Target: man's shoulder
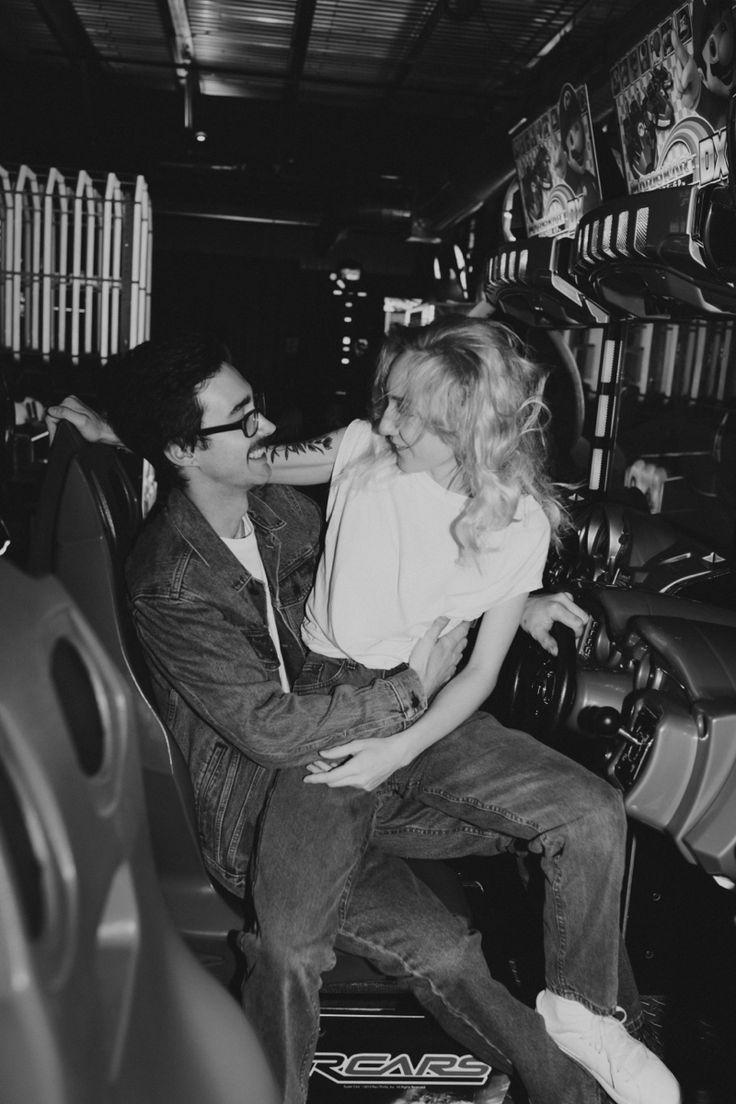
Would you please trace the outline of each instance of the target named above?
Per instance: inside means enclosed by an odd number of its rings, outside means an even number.
[[[169,587],[178,563],[191,552],[191,546],[181,529],[172,519],[168,503],[159,503],[144,522],[127,558],[125,568],[126,581],[131,594],[143,589],[150,591]]]
[[[240,573],[242,568],[206,520],[181,492],[173,490],[166,501],[158,504],[144,523],[126,562],[126,583],[130,595],[179,594],[186,590],[209,591],[215,576],[227,575],[232,567]],[[321,511],[311,499],[289,487],[265,485],[249,491],[250,512],[258,519],[257,531],[271,531],[283,551],[308,550],[313,556],[321,531]]]
[[[305,526],[308,532],[317,534],[321,526],[322,512],[316,502],[307,495],[287,485],[275,484],[267,484],[249,490],[249,499],[264,503],[280,521]]]

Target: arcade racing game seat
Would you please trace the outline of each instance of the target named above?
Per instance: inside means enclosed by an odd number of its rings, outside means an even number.
[[[0,562],[0,603],[5,614],[0,642],[0,1075],[3,1104],[202,1104],[276,1104],[281,1097],[256,1037],[238,1005],[189,952],[174,929],[162,899],[151,852],[140,774],[137,731],[145,710],[101,648],[76,607],[55,579],[31,580],[10,563]]]

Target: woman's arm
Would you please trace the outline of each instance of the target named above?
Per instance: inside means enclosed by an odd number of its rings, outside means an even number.
[[[268,453],[272,469],[272,479],[274,483],[297,485],[310,485],[329,482],[333,469],[338,448],[345,431],[341,428],[327,434],[309,440],[270,447]],[[46,412],[47,427],[52,440],[58,422],[63,419],[71,421],[86,440],[120,446],[121,443],[110,426],[101,415],[75,396],[71,394],[60,404],[50,406]]]
[[[50,406],[46,411],[46,420],[50,438],[53,439],[57,424],[61,420],[67,420],[73,424],[87,441],[121,446],[121,443],[110,426],[99,413],[72,394],[64,399],[62,403]]]
[[[310,766],[305,782],[333,787],[350,786],[368,790],[374,789],[398,769],[412,761],[419,754],[459,726],[485,701],[495,686],[499,671],[520,622],[527,595],[521,594],[485,613],[480,625],[473,651],[465,667],[437,693],[426,713],[405,731],[386,738],[351,741],[322,753],[322,760]],[[325,769],[324,760],[343,760],[347,755],[351,758],[331,769]]]
[[[346,429],[341,428],[326,434],[309,440],[268,447],[268,455],[272,469],[271,482],[292,485],[311,485],[329,482],[331,477],[338,449]]]

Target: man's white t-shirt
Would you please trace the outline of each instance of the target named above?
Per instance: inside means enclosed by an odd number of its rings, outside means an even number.
[[[334,658],[349,657],[371,668],[390,668],[408,660],[414,645],[439,615],[451,618],[447,631],[460,621],[474,619],[493,606],[539,587],[550,538],[550,525],[540,505],[530,496],[523,496],[511,524],[489,535],[489,547],[480,555],[459,560],[459,549],[450,528],[466,503],[465,496],[441,487],[428,473],[402,473],[393,461],[379,463],[375,477],[362,459],[380,451],[380,442],[366,421],[354,421],[346,430],[337,453],[328,501],[325,546],[307,605],[302,631],[303,641],[310,650]]]
[[[245,537],[232,539],[226,538],[221,538],[246,570],[256,579],[264,585],[267,614],[267,619],[269,634],[274,645],[279,662],[279,676],[282,689],[288,693],[290,688],[281,649],[270,593],[266,578],[265,569],[260,555],[255,534],[246,515],[243,520],[246,528],[250,530]]]

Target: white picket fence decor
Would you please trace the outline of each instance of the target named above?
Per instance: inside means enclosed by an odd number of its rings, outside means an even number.
[[[57,353],[66,354],[74,364],[84,357],[98,357],[100,362],[147,339],[150,332],[152,238],[152,211],[146,182],[141,175],[126,183],[111,172],[101,179],[81,170],[73,180],[52,167],[44,179],[24,164],[12,172],[0,167],[0,348],[19,360],[24,353],[40,354],[44,361]]]

